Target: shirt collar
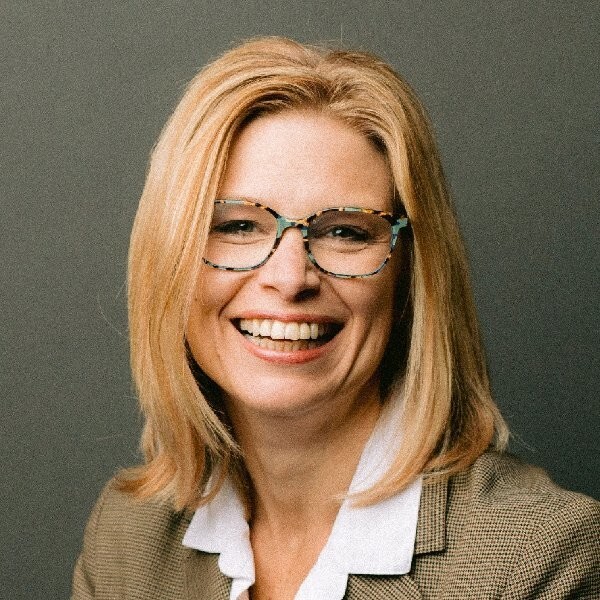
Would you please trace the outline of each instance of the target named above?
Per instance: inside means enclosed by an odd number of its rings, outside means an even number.
[[[244,517],[244,509],[241,501],[231,481],[228,477],[214,498],[207,504],[196,510],[182,540],[183,545],[200,551],[219,554],[218,566],[222,573],[232,579],[231,600],[237,600],[244,591],[250,588],[255,580],[254,560],[250,541],[248,524]]]
[[[335,520],[330,536],[317,561],[296,594],[296,600],[306,600],[317,597],[335,600],[343,598],[349,574],[390,575],[402,575],[409,572],[413,555],[422,482],[420,477],[399,493],[379,503],[365,507],[354,506],[351,497],[344,501]],[[230,481],[226,480],[213,500],[196,511],[183,538],[183,545],[205,552],[219,554],[219,567],[222,573],[232,579],[230,600],[240,600],[255,580],[254,563],[247,522],[244,517],[243,505]],[[365,446],[348,492],[353,494],[369,488],[387,472],[396,455],[399,444],[399,430],[401,399],[394,396],[386,403],[370,438]]]

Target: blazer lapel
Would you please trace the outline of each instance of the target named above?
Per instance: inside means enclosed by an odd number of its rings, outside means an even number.
[[[186,600],[229,600],[231,584],[231,580],[222,574],[218,566],[218,554],[210,554],[190,549],[188,558],[185,563],[184,582],[184,594],[183,598]]]
[[[446,511],[448,491],[448,478],[443,476],[431,476],[423,481],[417,525],[414,556],[444,550],[446,545]]]
[[[445,550],[446,542],[446,512],[448,485],[448,479],[444,477],[433,477],[424,481],[421,495],[414,552],[415,558],[419,555]],[[373,600],[381,598],[388,600],[421,600],[423,596],[417,584],[411,575],[412,574],[392,576],[349,575],[347,589],[344,600]]]

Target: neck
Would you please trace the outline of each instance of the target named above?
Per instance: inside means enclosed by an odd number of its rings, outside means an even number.
[[[307,536],[316,531],[330,530],[339,509],[341,497],[347,492],[363,449],[374,427],[380,412],[380,400],[376,385],[364,391],[351,403],[330,401],[319,409],[298,414],[285,415],[245,410],[230,404],[229,412],[253,487],[252,508],[252,525],[261,524],[273,537]]]

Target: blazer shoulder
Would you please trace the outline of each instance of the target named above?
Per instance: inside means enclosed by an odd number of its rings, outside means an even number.
[[[189,553],[181,542],[191,516],[186,512],[175,511],[169,502],[161,499],[138,500],[120,490],[114,478],[105,486],[90,516],[84,537],[83,550],[78,559],[73,578],[73,599],[132,597],[156,598],[165,597],[180,598],[183,587],[183,567]]]
[[[107,540],[121,539],[139,543],[146,539],[154,541],[182,537],[179,533],[185,530],[191,519],[191,515],[186,511],[175,511],[168,499],[156,498],[140,500],[120,490],[117,478],[113,478],[105,486],[95,507],[97,535]]]
[[[554,482],[543,469],[526,463],[514,455],[506,453],[489,452],[483,455],[464,473],[456,477],[455,486],[468,492],[471,502],[485,506],[492,505],[498,508],[505,507],[510,510],[531,508],[531,514],[543,519],[567,506],[576,506],[587,507],[591,513],[596,513],[600,506],[597,501],[583,494],[563,489]]]
[[[544,471],[508,454],[488,453],[480,457],[468,470],[450,478],[448,493],[446,555],[453,567],[448,571],[446,585],[459,591],[463,598],[473,597],[469,587],[477,584],[477,589],[494,590],[493,594],[506,593],[506,598],[538,597],[535,590],[566,589],[568,594],[548,597],[589,597],[590,590],[598,590],[599,556],[597,546],[600,533],[600,503],[582,494],[562,489],[552,481]]]

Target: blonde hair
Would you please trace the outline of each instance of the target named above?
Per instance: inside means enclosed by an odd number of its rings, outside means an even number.
[[[233,472],[242,459],[225,418],[216,408],[209,389],[198,375],[186,347],[185,330],[193,293],[197,281],[213,205],[232,141],[244,125],[259,115],[298,109],[313,109],[335,117],[365,135],[386,155],[399,197],[411,221],[407,305],[398,313],[382,369],[385,382],[403,394],[403,444],[391,471],[362,497],[367,504],[396,493],[422,472],[456,472],[468,466],[489,447],[504,448],[508,431],[491,397],[486,365],[469,280],[465,254],[427,115],[411,88],[383,61],[366,53],[310,47],[282,38],[262,38],[242,44],[207,66],[194,78],[165,127],[154,150],[131,238],[128,284],[132,372],[146,422],[141,440],[146,463],[121,475],[121,488],[139,497],[164,495],[178,508],[198,506],[218,490],[219,481],[207,492],[205,484],[218,463],[221,479],[229,468]]]

